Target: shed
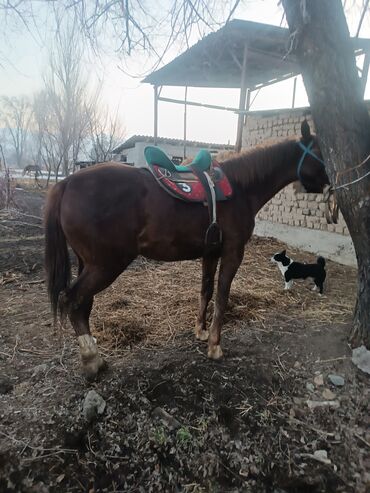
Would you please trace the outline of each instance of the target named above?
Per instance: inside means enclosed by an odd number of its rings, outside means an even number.
[[[236,19],[231,21],[219,30],[207,36],[166,65],[147,76],[143,81],[154,85],[154,139],[158,138],[158,102],[163,101],[188,105],[200,106],[235,112],[239,115],[237,131],[236,150],[240,150],[242,142],[242,130],[245,118],[249,110],[252,92],[263,87],[285,80],[300,74],[300,69],[295,57],[290,51],[290,34],[288,29],[276,26],[249,21]],[[239,108],[231,108],[188,101],[160,97],[161,86],[203,87],[218,88],[240,88]],[[365,54],[365,59],[362,76],[364,87],[366,85],[370,51],[370,39],[352,38],[353,48],[356,56]],[[292,106],[294,107],[294,88]]]

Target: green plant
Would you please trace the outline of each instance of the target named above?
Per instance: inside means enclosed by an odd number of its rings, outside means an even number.
[[[177,432],[176,436],[178,441],[181,443],[187,443],[191,441],[192,440],[192,436],[188,428],[186,427],[181,427]]]
[[[158,445],[164,445],[167,439],[167,437],[165,431],[163,427],[159,427],[154,430],[153,437],[154,442]]]

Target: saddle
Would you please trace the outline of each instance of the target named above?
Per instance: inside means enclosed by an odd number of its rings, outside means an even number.
[[[176,165],[160,148],[152,146],[147,146],[144,151],[145,156],[149,169],[159,185],[172,196],[181,200],[189,202],[196,202],[208,205],[210,220],[210,225],[207,231],[205,241],[209,251],[213,250],[221,246],[222,240],[222,233],[217,223],[216,206],[216,202],[228,200],[232,195],[232,188],[226,176],[217,161],[213,160],[209,152],[205,150],[200,150],[194,160],[188,165]]]
[[[215,191],[216,201],[221,201],[228,200],[232,195],[232,188],[226,176],[217,161],[213,160],[209,152],[205,150],[201,150],[190,164],[186,165],[176,165],[160,148],[152,146],[147,146],[144,151],[145,157],[150,170],[160,186],[166,190],[172,196],[179,199],[190,202],[198,202],[207,203],[207,189],[210,185],[205,175],[206,173],[210,179]]]

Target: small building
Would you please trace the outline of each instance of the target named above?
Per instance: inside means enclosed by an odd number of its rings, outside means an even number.
[[[194,157],[200,149],[207,149],[213,156],[222,151],[234,150],[234,146],[227,144],[217,144],[193,141],[187,141],[184,145],[184,140],[180,139],[157,137],[156,144],[153,136],[134,135],[113,150],[113,160],[122,163],[139,167],[145,167],[146,165],[144,154],[145,147],[149,145],[156,145],[160,147],[176,164],[180,164],[186,157]]]

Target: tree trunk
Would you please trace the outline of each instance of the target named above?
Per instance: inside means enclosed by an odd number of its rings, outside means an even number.
[[[328,174],[333,184],[338,180],[337,185],[349,182],[364,175],[370,170],[370,158],[357,170],[338,175],[342,171],[347,170],[361,163],[370,153],[370,118],[363,100],[362,85],[357,72],[354,54],[342,5],[340,0],[282,0],[291,34],[292,48],[301,66],[302,73]],[[370,175],[358,182],[337,192],[338,203],[354,243],[358,266],[358,288],[353,327],[350,338],[353,347],[363,343],[370,349]]]

